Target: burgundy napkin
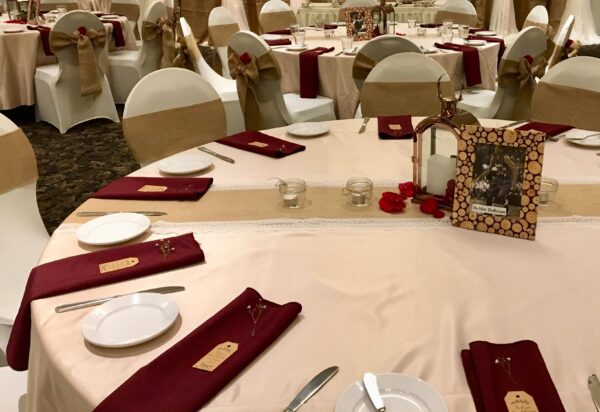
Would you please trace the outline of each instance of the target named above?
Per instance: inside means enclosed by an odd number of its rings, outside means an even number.
[[[546,133],[546,135],[553,137],[563,133],[574,128],[573,126],[547,123],[539,122],[531,122],[517,128],[516,130],[528,131],[529,130],[535,130]]]
[[[197,411],[267,349],[290,325],[302,309],[300,303],[292,302],[281,305],[263,299],[255,289],[247,288],[244,292],[184,338],[134,374],[95,408],[94,412],[109,412],[123,410],[124,406],[129,410],[150,412],[177,411]],[[218,345],[226,342],[238,343],[237,351],[211,372],[192,367],[200,359]],[[250,336],[254,325],[247,306],[254,307],[261,299],[266,308],[258,319],[254,336]]]
[[[276,158],[281,158],[299,152],[304,151],[307,147],[287,141],[256,131],[241,132],[215,141],[216,142],[243,150]]]
[[[438,48],[462,52],[463,54],[463,63],[467,86],[469,87],[482,83],[481,77],[479,55],[477,48],[468,46],[451,43],[447,43],[441,44],[436,42],[435,45]]]
[[[422,23],[421,22],[420,27],[427,28],[435,28],[440,27],[444,24],[440,23]]]
[[[6,20],[8,21],[4,21],[4,23],[17,24],[25,24],[28,22],[25,20]]]
[[[196,200],[201,198],[208,190],[212,184],[213,178],[173,178],[151,177],[124,177],[118,179],[94,193],[93,198],[114,199],[143,200]],[[153,186],[166,187],[166,190],[162,191],[154,190]]]
[[[39,32],[40,34],[40,41],[41,39],[43,49],[46,56],[52,56],[53,54],[50,47],[49,40],[49,36],[51,29],[51,28],[44,26],[29,26],[28,24],[27,29],[30,30],[35,30]]]
[[[280,30],[276,30],[265,33],[268,34],[273,34],[288,35],[292,35],[291,30],[289,29],[282,29]]]
[[[266,43],[270,46],[286,45],[290,45],[292,44],[290,39],[277,39],[273,40],[265,40]]]
[[[301,52],[299,56],[300,82],[300,98],[316,98],[319,90],[319,82],[318,57],[323,54],[333,51],[335,47],[328,48],[322,47],[319,47]]]
[[[564,412],[565,410],[536,343],[528,340],[507,344],[494,344],[483,341],[477,341],[469,344],[469,349],[461,351],[461,356],[467,379],[477,411],[482,412],[505,412],[507,409],[504,398],[508,391],[524,391],[533,397],[540,412]]]
[[[101,20],[103,24],[104,23],[109,23],[113,26],[112,35],[113,38],[115,42],[115,47],[124,47],[126,43],[124,37],[121,24],[120,21],[112,20]]]
[[[396,32],[396,35],[399,36],[404,36],[407,34],[405,33],[400,33]]]
[[[482,28],[469,28],[469,32],[470,34],[474,34],[478,32],[479,31],[483,31],[486,29]]]
[[[324,29],[327,30],[334,30],[338,28],[338,25],[336,24],[324,24]]]
[[[402,115],[400,116],[382,116],[378,117],[378,134],[381,139],[389,140],[412,139],[414,136],[414,130],[412,124],[412,115]],[[399,125],[401,128],[397,129]]]
[[[31,321],[30,303],[34,300],[72,292],[140,277],[205,261],[203,252],[191,233],[165,239],[169,241],[172,249],[166,257],[161,253],[156,240],[142,243],[93,252],[70,257],[40,265],[31,271],[16,319],[13,326],[7,349],[7,362],[15,370],[27,370],[30,345]],[[99,264],[137,256],[139,262],[134,266],[100,274]]]
[[[483,40],[487,42],[492,42],[499,43],[500,47],[498,55],[498,64],[499,64],[506,48],[504,41],[504,40],[498,37],[481,36],[477,35],[469,35],[466,40]]]

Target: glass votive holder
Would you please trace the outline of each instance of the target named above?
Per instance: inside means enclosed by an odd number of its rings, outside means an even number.
[[[294,209],[303,207],[305,202],[306,184],[304,180],[295,178],[290,178],[288,179],[280,179],[276,185],[282,197],[283,207]]]
[[[420,37],[425,37],[426,33],[426,28],[422,27],[418,27],[417,30],[417,36]]]
[[[341,39],[342,49],[343,51],[352,50],[353,41],[353,37],[349,36],[342,36]]]
[[[408,24],[408,28],[415,28],[416,26],[417,21],[416,19],[412,19],[410,18],[407,20]]]
[[[544,177],[541,182],[539,191],[540,205],[544,206],[548,206],[554,199],[558,190],[559,185],[557,180],[552,178],[548,178]]]
[[[369,178],[355,177],[347,180],[346,186],[341,192],[348,197],[348,205],[355,207],[364,207],[370,205],[373,191],[373,183]]]

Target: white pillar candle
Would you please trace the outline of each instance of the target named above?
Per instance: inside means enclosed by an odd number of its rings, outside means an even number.
[[[456,158],[451,158],[437,154],[435,154],[427,159],[427,193],[444,196],[446,191],[447,182],[456,178]]]

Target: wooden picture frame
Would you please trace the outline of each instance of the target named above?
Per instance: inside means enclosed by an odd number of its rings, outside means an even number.
[[[371,8],[367,7],[350,7],[344,9],[344,20],[346,24],[347,34],[349,37],[353,37],[354,41],[368,40],[372,39],[373,23],[371,12]]]
[[[458,143],[457,164],[457,176],[452,215],[452,224],[461,228],[531,240],[535,239],[539,201],[539,193],[541,184],[545,134],[536,130],[524,131],[490,128],[474,125],[461,126],[461,138]]]

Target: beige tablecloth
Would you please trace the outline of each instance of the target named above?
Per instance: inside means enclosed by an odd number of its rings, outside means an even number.
[[[597,320],[600,277],[596,276],[596,251],[591,245],[600,243],[600,217],[542,218],[534,243],[452,228],[446,220],[388,218],[362,219],[358,209],[354,219],[276,220],[172,223],[167,215],[154,222],[150,233],[138,241],[193,231],[206,255],[206,263],[153,276],[34,301],[28,396],[28,411],[89,411],[128,377],[177,342],[248,286],[256,288],[267,298],[280,302],[296,300],[304,305],[300,318],[280,339],[205,406],[205,411],[250,412],[281,411],[311,376],[328,366],[339,365],[340,372],[302,408],[308,411],[332,411],[339,396],[366,371],[397,372],[424,379],[444,395],[450,412],[475,412],[460,360],[460,350],[478,338],[502,343],[531,338],[538,343],[567,411],[588,411],[590,403],[585,377],[600,370],[600,357],[593,356],[600,342],[600,329]],[[411,141],[379,141],[372,121],[363,135],[357,135],[360,120],[331,122],[331,134],[316,139],[297,139],[285,135],[285,128],[272,130],[270,134],[306,144],[307,151],[282,159],[272,159],[214,143],[207,146],[236,159],[234,166],[217,159],[206,175],[215,177],[215,191],[263,186],[269,177],[301,177],[310,182],[306,200],[311,201],[311,185],[330,186],[353,175],[373,177],[376,182],[410,180]],[[165,285],[184,285],[187,291],[170,296],[178,303],[181,317],[166,334],[150,342],[127,349],[102,349],[83,342],[80,325],[89,310],[55,314],[55,305]],[[577,149],[561,142],[546,144],[545,171],[564,181],[600,183],[599,161],[593,150]],[[74,232],[79,224],[63,224],[54,234],[40,261],[45,262],[96,249],[77,243]],[[155,164],[138,171],[136,175],[159,176]],[[174,203],[153,202],[156,210]],[[94,200],[110,207],[114,200]],[[185,155],[200,154],[194,148]],[[493,121],[484,124],[499,125],[503,122]],[[194,207],[202,208],[202,199]]]
[[[307,26],[314,24],[317,19],[326,23],[338,22],[340,7],[331,7],[331,3],[313,3],[306,7],[301,7],[298,11],[297,17],[299,24]],[[418,7],[411,5],[399,5],[394,7],[395,13],[396,21],[406,23],[410,19],[415,19],[421,23],[433,23],[439,7]]]
[[[339,120],[353,118],[359,102],[359,92],[355,85],[352,75],[353,56],[334,56],[342,50],[340,36],[345,34],[345,27],[339,27],[332,38],[325,38],[323,31],[306,30],[306,42],[309,48],[320,47],[335,47],[335,51],[319,56],[319,73],[320,87],[319,94],[334,99]],[[284,92],[299,92],[299,63],[298,52],[289,52],[283,47],[274,47],[274,53],[282,68],[283,78],[282,88]],[[491,43],[479,48],[480,64],[482,83],[478,86],[490,90],[495,90],[496,84],[499,43]],[[441,52],[427,55],[442,65],[451,76],[456,89],[460,89],[461,85],[465,83],[462,53],[453,51],[447,51]],[[427,29],[426,37],[417,37],[415,29],[409,29],[406,23],[398,23],[396,32],[406,34],[408,39],[427,49],[435,49],[434,43],[442,40],[437,35],[436,29]],[[366,41],[355,42],[354,46],[362,47]],[[454,41],[460,44],[463,40],[455,39]]]

